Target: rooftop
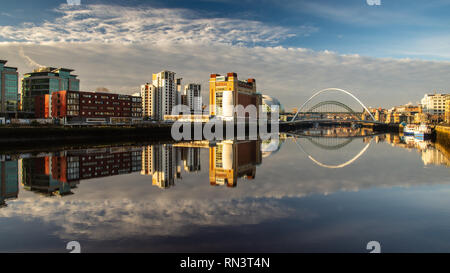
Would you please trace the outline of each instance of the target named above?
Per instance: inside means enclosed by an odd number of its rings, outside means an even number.
[[[38,68],[33,70],[33,73],[46,72],[52,72],[57,73],[59,71],[71,72],[75,70],[72,69],[64,68],[46,67],[40,67]]]

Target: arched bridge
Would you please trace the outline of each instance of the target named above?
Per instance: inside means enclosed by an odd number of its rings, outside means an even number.
[[[344,109],[349,113],[356,114],[356,112],[351,108],[345,104],[337,101],[322,101],[324,102],[320,102],[313,106],[307,111],[305,112],[315,112],[313,111],[327,106],[337,106]],[[337,112],[337,111],[333,113],[344,113],[342,112]]]
[[[329,114],[335,114],[334,119],[339,115],[347,115],[351,116],[353,120],[361,120],[361,113],[362,115],[365,111],[371,119],[371,122],[377,122],[375,118],[365,105],[361,102],[358,98],[348,91],[342,89],[336,88],[326,88],[315,93],[305,102],[300,107],[297,112],[291,120],[291,122],[298,122],[298,117],[303,116],[303,120],[319,119],[322,120],[333,120],[333,118],[330,119]],[[305,110],[308,103],[321,94],[331,92],[339,92],[348,96],[353,100],[357,102],[363,108],[363,112],[354,111],[353,109],[344,103],[336,100],[328,100],[322,101],[309,108]],[[316,114],[318,115],[311,115]]]

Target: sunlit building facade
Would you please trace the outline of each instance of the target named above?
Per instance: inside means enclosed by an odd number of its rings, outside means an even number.
[[[443,115],[445,111],[446,94],[425,94],[421,101],[421,104],[423,108],[423,112],[428,114],[435,115]]]
[[[6,60],[0,60],[0,89],[1,93],[0,94],[0,115],[5,117],[6,116],[12,116],[18,109],[19,98],[18,91],[18,75],[17,68],[13,67],[5,66],[7,62]]]
[[[181,100],[181,92],[177,89],[181,89],[181,79],[175,79],[175,72],[167,71],[163,71],[152,75],[152,82],[141,86],[142,107],[143,109],[144,117],[148,117],[154,120],[164,120],[164,115],[171,115],[173,107],[175,107]]]
[[[31,73],[25,74],[22,80],[22,110],[25,112],[35,113],[35,96],[50,95],[54,92],[65,90],[70,91],[80,91],[80,80],[76,78],[78,76],[70,74],[75,70],[65,68],[44,67],[36,69]],[[49,109],[51,110],[51,105]]]
[[[448,95],[446,96],[445,107],[445,122],[448,124],[450,124],[450,95]]]
[[[225,77],[218,74],[210,74],[210,92],[209,96],[210,104],[210,116],[216,116],[225,120],[232,120],[238,118],[245,118],[243,117],[238,117],[234,110],[237,105],[240,105],[246,107],[250,105],[254,105],[259,113],[261,103],[262,105],[262,96],[256,90],[256,80],[251,78],[245,81],[239,80],[236,73],[228,73]],[[247,112],[244,116],[248,116]]]
[[[35,96],[35,117],[40,118],[46,118],[50,117],[55,118],[62,119],[65,124],[130,124],[138,122],[142,120],[142,98],[139,96],[135,96],[120,94],[92,92],[72,91],[58,91],[48,95]]]

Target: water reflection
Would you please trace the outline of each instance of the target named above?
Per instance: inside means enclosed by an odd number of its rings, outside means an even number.
[[[216,146],[209,148],[209,157],[210,163],[209,176],[211,185],[226,185],[229,187],[235,187],[237,184],[237,179],[241,177],[252,180],[256,177],[256,166],[262,163],[261,145],[261,141],[244,141],[226,140],[216,144]]]
[[[273,246],[279,244],[277,251],[288,251],[281,246],[291,245],[296,251],[306,244],[309,234],[316,232],[325,238],[337,234],[335,230],[355,230],[350,221],[339,228],[339,219],[327,215],[328,210],[337,215],[346,211],[341,217],[351,217],[352,212],[341,208],[362,208],[352,221],[363,227],[374,225],[373,219],[364,219],[374,209],[367,200],[374,196],[357,199],[368,189],[441,185],[448,186],[449,149],[437,143],[418,141],[395,134],[374,135],[370,132],[354,133],[361,128],[315,128],[297,135],[280,134],[279,139],[248,141],[228,140],[215,142],[201,141],[186,143],[124,146],[66,150],[53,153],[5,155],[1,157],[0,218],[2,222],[0,236],[4,250],[14,247],[20,235],[14,236],[11,230],[7,231],[5,221],[29,221],[36,218],[39,223],[23,225],[12,223],[16,228],[43,228],[40,222],[45,223],[45,229],[40,232],[46,239],[55,236],[69,240],[91,239],[96,251],[103,240],[120,240],[120,247],[135,250],[140,245],[133,241],[126,244],[124,239],[154,240],[155,236],[170,236],[156,244],[153,240],[147,248],[155,251],[212,250],[238,250],[255,250],[251,248],[232,248],[253,237],[252,245],[259,244],[265,250],[274,250]],[[223,241],[220,233],[244,226],[248,229],[251,224],[255,232],[269,241],[266,245],[257,236],[244,232],[246,237]],[[312,158],[328,165],[344,163],[358,155],[367,145],[371,145],[358,159],[340,169],[330,169],[316,163]],[[339,192],[359,192],[349,199],[332,205],[327,195],[339,196]],[[311,223],[317,223],[315,227],[296,237],[291,225],[295,225],[299,231]],[[43,246],[29,245],[25,242],[18,249],[29,248],[42,249]],[[181,241],[166,239],[171,236],[187,236]],[[427,222],[431,225],[446,218],[436,217]],[[206,228],[209,235],[204,238],[197,233]],[[266,230],[266,223],[274,223],[275,228]],[[316,200],[308,206],[300,200]],[[296,145],[301,145],[307,153],[303,153]],[[429,202],[437,207],[441,210],[445,207]],[[384,216],[390,209],[378,213]],[[279,236],[284,233],[290,240]],[[390,193],[379,198],[389,198]],[[439,200],[439,194],[432,198]],[[393,222],[386,221],[388,227]],[[222,243],[210,243],[217,240]],[[280,229],[284,232],[273,232]],[[383,232],[390,228],[384,227]]]
[[[439,144],[415,139],[411,137],[394,134],[385,134],[370,136],[367,130],[358,128],[316,128],[295,134],[280,134],[280,138],[276,138],[265,141],[257,140],[226,140],[218,142],[198,141],[188,143],[164,144],[141,146],[95,148],[63,151],[52,153],[35,155],[25,154],[2,156],[0,164],[1,175],[0,206],[6,206],[6,200],[18,198],[19,184],[23,184],[23,189],[45,196],[64,196],[73,194],[73,189],[77,188],[81,181],[97,178],[107,177],[138,172],[142,175],[150,178],[153,186],[163,189],[167,189],[175,185],[176,180],[182,179],[182,169],[188,174],[194,175],[202,170],[200,154],[202,148],[209,150],[209,181],[211,186],[219,186],[236,187],[239,179],[253,180],[256,176],[257,166],[261,165],[263,158],[267,158],[275,154],[279,151],[286,140],[291,140],[296,143],[311,161],[324,168],[343,168],[355,162],[367,149],[372,141],[376,143],[388,143],[395,147],[418,151],[420,155],[424,165],[439,165],[450,166],[450,153],[449,149]],[[303,146],[305,140],[321,150],[341,150],[351,143],[356,138],[361,138],[365,144],[355,156],[341,164],[329,165],[322,163],[314,157]],[[326,157],[332,157],[327,152]]]
[[[18,160],[11,160],[11,158],[7,156],[1,156],[0,169],[1,178],[0,189],[0,208],[6,205],[6,200],[10,199],[14,199],[18,197],[19,190],[18,185]]]

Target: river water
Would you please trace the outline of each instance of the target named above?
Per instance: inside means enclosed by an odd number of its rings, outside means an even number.
[[[69,252],[65,247],[69,241],[78,241],[83,252],[370,252],[366,248],[368,241],[380,242],[382,252],[450,252],[450,152],[441,146],[393,134],[368,135],[364,132],[343,128],[331,129],[315,129],[294,135],[281,134],[270,141],[245,141],[229,140],[218,142],[203,141],[190,143],[96,147],[37,153],[7,154],[1,156],[0,252]]]

